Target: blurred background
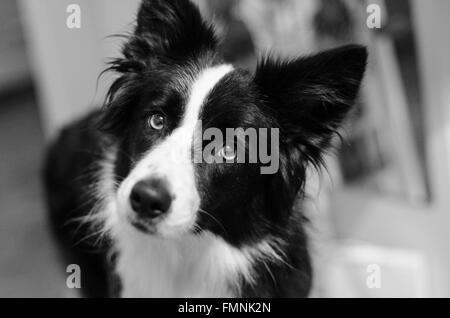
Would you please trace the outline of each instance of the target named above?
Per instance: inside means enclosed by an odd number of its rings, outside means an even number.
[[[243,67],[254,68],[256,58],[267,51],[284,56],[296,56],[352,42],[367,44],[370,54],[368,70],[357,108],[343,134],[345,141],[328,161],[328,171],[321,174],[311,172],[311,181],[308,187],[313,251],[316,260],[314,297],[450,297],[450,96],[450,39],[446,33],[450,28],[450,0],[394,0],[196,0],[205,15],[218,23],[218,29],[225,39],[221,48],[227,59]],[[96,80],[109,58],[118,55],[121,39],[108,37],[131,30],[139,1],[111,0],[2,0],[0,4],[0,297],[64,297],[77,295],[66,287],[66,273],[48,231],[40,177],[40,168],[46,145],[55,137],[62,126],[101,104],[111,76]],[[81,28],[67,28],[68,6],[74,3],[81,7]],[[380,8],[381,28],[370,28],[371,8],[374,3]],[[374,275],[379,274],[379,283],[372,284]]]

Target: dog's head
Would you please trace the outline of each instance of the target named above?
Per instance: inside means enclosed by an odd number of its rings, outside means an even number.
[[[144,0],[139,10],[136,29],[123,48],[123,57],[114,61],[111,68],[121,75],[112,85],[102,120],[102,128],[112,135],[118,148],[114,171],[118,185],[116,196],[117,211],[121,221],[151,235],[175,237],[198,231],[210,231],[237,245],[286,227],[292,212],[292,206],[305,181],[305,171],[308,165],[320,165],[323,152],[328,148],[333,137],[354,102],[365,70],[367,55],[365,48],[358,46],[348,46],[306,57],[283,61],[269,57],[261,60],[254,75],[224,62],[217,50],[217,39],[212,27],[203,21],[197,8],[188,0]]]

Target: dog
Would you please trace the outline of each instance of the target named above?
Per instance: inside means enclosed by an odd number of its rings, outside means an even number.
[[[122,56],[112,61],[108,69],[119,75],[111,86],[104,107],[66,127],[49,149],[45,167],[45,182],[52,227],[67,264],[78,264],[81,269],[82,293],[87,297],[307,297],[311,289],[313,273],[306,234],[307,219],[302,208],[307,168],[322,166],[324,154],[332,147],[333,140],[355,101],[366,68],[367,52],[364,46],[350,45],[307,56],[283,60],[270,56],[260,59],[254,73],[237,68],[223,60],[218,48],[219,41],[212,26],[203,19],[197,7],[188,0],[143,0],[139,9],[135,29],[122,48]],[[228,128],[256,129],[258,141],[267,140],[267,151],[277,155],[276,172],[261,173],[265,164],[259,159],[253,162],[237,162],[238,157],[249,153],[249,146],[244,144],[241,154],[234,145],[216,143],[205,152],[208,144],[203,132],[213,128],[223,133]],[[274,135],[262,139],[261,128],[276,131]],[[203,160],[194,160],[192,154],[200,151]]]

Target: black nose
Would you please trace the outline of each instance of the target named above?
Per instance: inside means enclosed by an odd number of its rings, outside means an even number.
[[[172,200],[166,184],[162,179],[150,179],[136,183],[132,189],[130,196],[130,203],[133,210],[141,217],[155,218],[165,213],[169,210]]]

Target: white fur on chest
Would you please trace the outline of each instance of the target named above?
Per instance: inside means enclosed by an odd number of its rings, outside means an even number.
[[[221,239],[211,234],[204,234],[200,236],[189,235],[177,240],[169,240],[157,238],[130,230],[122,233],[116,239],[116,247],[119,253],[116,266],[116,271],[122,281],[122,297],[233,297],[242,279],[252,280],[251,265],[256,253],[248,249],[238,249],[231,246]]]

